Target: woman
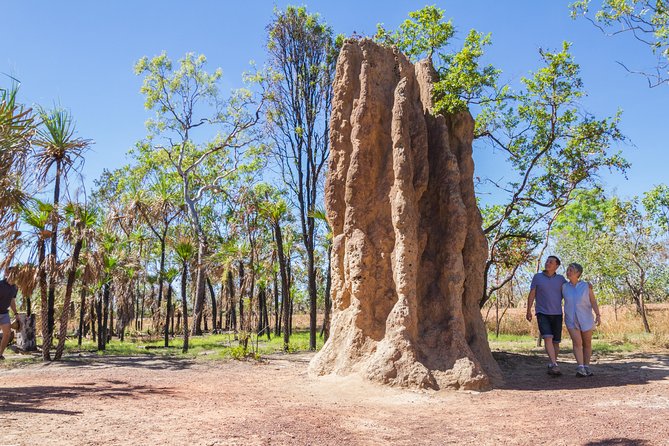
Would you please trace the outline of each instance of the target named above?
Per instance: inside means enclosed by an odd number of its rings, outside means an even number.
[[[564,299],[564,308],[565,324],[570,334],[573,344],[573,351],[578,365],[576,373],[577,377],[593,376],[589,366],[592,349],[591,339],[595,323],[598,327],[601,322],[599,310],[591,284],[579,280],[584,269],[577,263],[571,263],[568,267],[566,273],[568,281],[562,285],[562,292]],[[594,309],[595,318],[592,317]]]

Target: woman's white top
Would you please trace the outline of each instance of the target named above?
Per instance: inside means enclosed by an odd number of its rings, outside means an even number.
[[[570,282],[563,283],[562,292],[564,299],[564,308],[565,324],[568,329],[578,328],[582,331],[587,331],[593,329],[595,325],[595,321],[593,315],[593,309],[589,298],[590,288],[588,282],[579,281],[574,285]]]

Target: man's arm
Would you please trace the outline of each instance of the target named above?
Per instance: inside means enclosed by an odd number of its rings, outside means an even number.
[[[536,288],[534,288],[530,290],[528,297],[527,308],[526,319],[529,321],[533,320],[532,319],[532,307],[534,303],[536,292]]]
[[[16,306],[16,302],[15,298],[13,298],[10,303],[10,306],[12,310],[14,315],[16,316],[18,314]]]

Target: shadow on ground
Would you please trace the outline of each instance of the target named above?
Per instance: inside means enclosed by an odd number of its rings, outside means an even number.
[[[658,354],[632,354],[620,356],[598,357],[591,366],[594,376],[588,377],[575,377],[576,366],[574,362],[559,362],[563,376],[551,376],[546,373],[546,360],[543,356],[528,354],[505,352],[494,352],[493,355],[500,366],[505,380],[504,384],[498,388],[509,390],[524,390],[528,391],[545,390],[574,390],[647,384],[651,382],[669,379],[669,356]],[[610,443],[625,445],[638,443]]]
[[[72,386],[35,386],[0,388],[0,400],[2,404],[0,408],[0,413],[31,413],[69,415],[75,416],[80,415],[82,411],[76,411],[53,409],[49,409],[50,402],[66,399],[75,399],[92,396],[99,399],[118,399],[123,398],[140,399],[147,395],[159,394],[172,397],[175,393],[171,388],[150,386],[132,385],[125,381],[113,380],[102,380],[98,382],[90,382],[78,383]]]
[[[185,370],[191,368],[196,362],[190,359],[148,356],[83,356],[79,357],[67,357],[62,361],[50,363],[45,363],[45,366],[54,365],[69,367],[91,367],[95,368],[120,367],[141,368],[149,370]]]
[[[584,444],[584,446],[646,446],[652,444],[646,440],[635,439],[623,438],[610,438],[607,439],[589,442]]]

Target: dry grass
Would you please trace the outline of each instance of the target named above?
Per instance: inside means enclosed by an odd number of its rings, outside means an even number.
[[[637,314],[634,306],[619,307],[616,312],[613,306],[606,305],[600,306],[602,325],[596,329],[595,337],[606,340],[613,344],[622,344],[631,343],[643,348],[669,348],[669,304],[648,304],[647,309],[648,319],[651,330],[651,334],[645,333],[641,317]],[[534,320],[530,323],[525,318],[526,310],[524,307],[509,309],[502,319],[500,325],[500,333],[505,334],[523,336],[538,336],[538,329]],[[493,333],[495,332],[495,314],[493,309],[489,314],[486,323],[488,330]],[[486,310],[481,313],[486,317]]]

